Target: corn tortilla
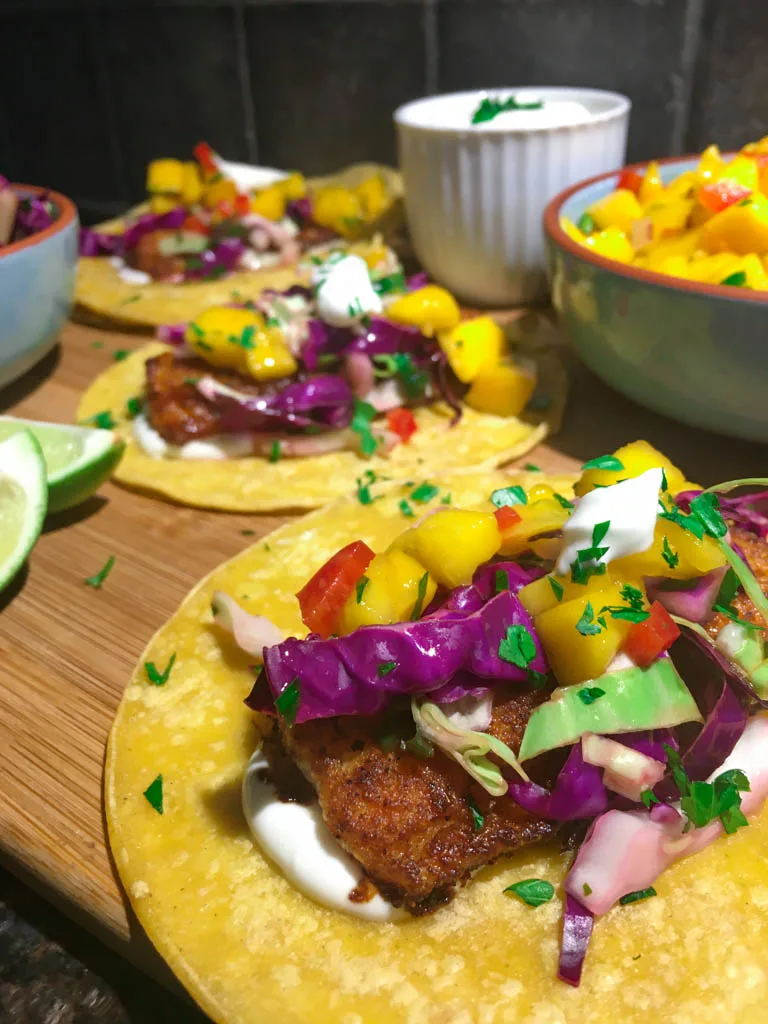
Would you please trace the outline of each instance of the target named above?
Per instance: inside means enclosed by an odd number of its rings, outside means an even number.
[[[120,876],[137,915],[154,944],[195,999],[217,1024],[255,1024],[274,1019],[290,1024],[516,1024],[644,1024],[653,1019],[678,1024],[754,1024],[764,1021],[768,987],[764,950],[768,941],[768,878],[764,864],[768,819],[764,813],[746,828],[669,869],[657,883],[658,897],[614,910],[597,921],[581,987],[575,990],[556,980],[561,896],[535,910],[502,894],[505,887],[524,878],[544,878],[559,886],[569,862],[557,845],[532,847],[481,871],[450,904],[433,915],[399,924],[371,924],[322,908],[298,893],[255,847],[240,809],[240,779],[258,736],[254,717],[242,703],[254,680],[249,661],[211,622],[209,602],[215,588],[235,596],[250,612],[266,614],[287,631],[303,634],[294,593],[336,549],[359,537],[380,551],[407,525],[397,506],[407,489],[391,483],[374,489],[385,496],[367,507],[348,497],[296,521],[253,545],[204,579],[150,642],[123,696],[108,744],[105,793],[110,842]],[[433,478],[458,506],[475,504],[495,488],[515,481],[529,486],[534,476],[499,472],[465,472]],[[147,683],[143,662],[165,667],[174,653],[177,657],[168,682],[160,688]],[[161,817],[141,795],[159,773],[163,776],[164,808]],[[575,477],[549,478],[535,474],[568,495]]]

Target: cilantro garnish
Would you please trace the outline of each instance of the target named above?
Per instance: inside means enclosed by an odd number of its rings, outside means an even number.
[[[473,819],[474,831],[478,832],[484,827],[484,818],[475,801],[471,794],[467,794],[467,802]]]
[[[176,659],[175,651],[171,656],[168,664],[162,674],[153,662],[146,662],[144,666],[147,677],[151,684],[157,686],[163,686],[167,682],[169,678]]]
[[[406,290],[406,285],[404,276],[402,271],[398,271],[392,274],[384,276],[373,282],[374,290],[380,295],[387,295],[396,292],[402,292]]]
[[[509,589],[509,573],[505,570],[496,570],[494,576],[494,581],[495,593],[498,594]]]
[[[588,601],[581,616],[576,624],[576,629],[581,635],[586,636],[598,635],[602,630],[604,623],[595,622],[594,611],[591,602]]]
[[[586,212],[584,212],[577,222],[577,227],[583,234],[588,235],[592,233],[595,229],[595,223],[591,215]]]
[[[704,492],[690,501],[691,513],[702,523],[705,531],[712,537],[721,538],[727,533],[727,526],[719,510],[719,500],[716,494],[709,492]]]
[[[650,809],[652,805],[657,804],[661,802],[653,793],[650,789],[642,791],[641,795],[641,799],[646,808]]]
[[[126,412],[129,418],[133,418],[141,413],[142,407],[142,401],[137,397],[131,397],[126,404]]]
[[[588,883],[583,883],[583,895],[587,896],[591,895],[593,891],[591,887]]]
[[[605,695],[605,691],[598,687],[585,687],[578,691],[577,695],[584,705],[590,705],[600,698]]]
[[[730,607],[732,602],[741,586],[739,578],[732,567],[729,567],[721,583],[716,599],[715,603],[726,607]]]
[[[269,456],[268,458],[270,463],[276,463],[281,457],[281,449],[279,441],[273,441],[270,450]]]
[[[606,570],[606,564],[601,562],[602,557],[608,552],[609,547],[601,547],[600,544],[607,534],[610,527],[610,521],[605,521],[594,525],[592,533],[591,547],[577,551],[576,559],[571,565],[571,577],[573,582],[584,584],[593,575],[603,575]]]
[[[403,499],[399,501],[398,506],[402,514],[407,517],[412,518],[414,517],[414,513],[412,509],[407,500]]]
[[[204,351],[213,351],[213,347],[208,343],[200,339],[194,340],[194,345],[198,348]]]
[[[688,819],[684,832],[689,831],[691,827],[702,828],[718,817],[726,833],[730,834],[749,823],[741,810],[741,792],[750,792],[750,783],[745,773],[735,768],[722,773],[712,783],[690,780],[686,772],[679,755],[671,746],[664,744],[667,761],[675,784],[681,796],[681,809]]]
[[[297,713],[301,697],[299,680],[297,676],[282,691],[274,701],[275,708],[282,718],[286,725],[290,727],[295,723]]]
[[[359,435],[362,453],[367,456],[371,456],[376,450],[377,442],[370,428],[370,424],[377,414],[373,406],[368,403],[356,398],[354,402],[353,413],[351,428]]]
[[[417,620],[421,616],[426,595],[429,578],[429,573],[425,572],[419,581],[417,591],[417,598],[411,616],[411,620]]]
[[[251,536],[255,534],[255,531],[252,529],[244,529],[240,531],[241,535],[246,536]]]
[[[671,569],[676,568],[679,562],[679,556],[670,546],[667,536],[665,535],[663,538],[662,556],[664,560]]]
[[[504,893],[510,893],[516,896],[531,907],[537,907],[550,901],[554,895],[554,886],[546,880],[534,879],[528,879],[513,884],[504,889]]]
[[[143,793],[143,795],[155,811],[162,816],[163,813],[163,778],[162,774],[158,774]]]
[[[604,562],[582,564],[575,560],[571,565],[571,578],[572,582],[582,585],[586,584],[592,576],[605,575],[608,566]]]
[[[357,489],[357,496],[360,503],[364,505],[369,505],[373,503],[374,499],[370,492],[370,486],[375,480],[375,475],[368,471],[371,475],[370,477],[366,476],[356,479]]]
[[[103,429],[113,429],[116,424],[109,410],[104,410],[79,422],[82,425],[91,425]]]
[[[113,352],[113,357],[116,362],[119,362],[124,360],[131,354],[130,350],[124,349],[120,349]]]
[[[654,887],[651,886],[645,889],[631,892],[621,897],[619,901],[621,905],[627,905],[658,895]]]
[[[638,609],[642,609],[644,604],[644,598],[641,590],[629,584],[625,584],[620,591],[620,595],[627,603],[631,608]]]
[[[387,662],[378,664],[377,669],[377,676],[381,678],[389,674],[397,667],[397,663],[394,661]]]
[[[509,487],[501,488],[494,490],[490,497],[492,504],[497,508],[509,506],[514,506],[520,504],[527,505],[527,497],[523,488],[519,485],[514,485]]]
[[[664,467],[661,467],[662,471],[662,477],[661,488],[662,492],[668,492],[668,483]]]
[[[573,502],[570,501],[560,494],[555,491],[554,496],[555,500],[564,508],[570,511],[575,507]]]
[[[526,463],[523,467],[525,471],[534,472],[542,472],[541,468],[534,464],[530,463]]]
[[[492,120],[500,114],[507,111],[543,109],[543,101],[535,100],[528,102],[520,102],[513,95],[505,100],[489,97],[484,97],[472,114],[471,120],[472,124],[484,123]]]
[[[358,581],[356,585],[356,602],[360,604],[366,587],[370,581],[367,576],[363,575]]]
[[[716,602],[713,606],[713,610],[722,614],[735,623],[749,630],[760,631],[763,627],[755,623],[750,622],[740,617],[733,607],[721,605]]]
[[[91,347],[94,349],[102,349],[104,345],[104,344],[103,340],[99,340],[92,342]]]
[[[547,578],[551,588],[558,602],[562,601],[564,592],[564,588],[562,584],[551,576],[548,576]]]
[[[500,641],[498,649],[498,656],[504,661],[526,670],[537,655],[537,649],[534,639],[526,626],[521,624],[507,626],[505,637]]]
[[[614,455],[604,455],[591,460],[583,464],[582,470],[588,470],[593,469],[597,470],[620,471],[624,470],[624,464]]]
[[[89,586],[95,589],[100,589],[111,571],[115,563],[115,556],[110,555],[102,569],[92,576],[85,578],[84,583]]]
[[[448,505],[452,504],[452,497],[451,493],[447,493],[441,500],[441,504]]]
[[[247,325],[243,330],[239,337],[234,338],[235,342],[245,349],[252,349],[256,347],[253,339],[256,330],[254,325]]]
[[[142,295],[137,294],[128,297],[121,301],[120,305],[125,305],[133,303],[139,301]]]
[[[603,606],[600,610],[600,614],[607,612],[615,619],[635,623],[643,622],[649,618],[650,612],[647,610],[618,605],[620,606]]]
[[[689,532],[698,539],[703,538],[704,528],[702,522],[696,517],[692,515],[685,515],[675,506],[668,510],[660,499],[659,503],[661,510],[659,513],[659,518],[672,522]]]
[[[413,501],[423,504],[432,500],[439,492],[440,488],[431,484],[424,482],[411,492],[410,496]]]
[[[393,354],[382,354],[374,357],[374,361],[383,367],[381,371],[377,371],[376,376],[382,376],[397,377],[407,397],[411,399],[419,399],[425,396],[429,383],[429,378],[426,372],[415,364],[411,356],[406,353],[397,353]]]
[[[736,271],[728,276],[719,283],[722,285],[726,285],[738,287],[743,287],[747,281],[747,274],[743,271]],[[743,205],[742,201],[739,205]]]

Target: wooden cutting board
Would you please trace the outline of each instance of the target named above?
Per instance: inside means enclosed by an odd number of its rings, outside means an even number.
[[[108,854],[101,793],[103,762],[108,731],[127,678],[152,634],[169,617],[198,578],[283,522],[287,517],[213,513],[178,507],[108,484],[84,506],[51,520],[32,554],[28,568],[0,598],[0,859],[130,958],[159,975],[163,970],[128,909]],[[559,451],[544,445],[524,458],[547,470],[571,471],[584,459],[607,451],[635,437],[646,436],[704,481],[757,474],[766,468],[764,447],[712,438],[644,411],[611,392],[584,370],[572,365],[572,399],[561,434],[555,440]],[[59,349],[31,374],[0,395],[0,409],[31,418],[72,422],[80,394],[95,374],[112,363],[115,350],[140,346],[142,337],[70,324],[64,331]],[[98,571],[112,554],[115,566],[101,591],[84,586],[84,578]]]

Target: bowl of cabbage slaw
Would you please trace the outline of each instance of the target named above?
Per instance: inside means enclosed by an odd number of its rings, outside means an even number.
[[[768,382],[768,353],[763,342],[768,319],[768,292],[764,258],[768,249],[768,215],[765,251],[753,224],[745,234],[741,223],[745,214],[759,226],[768,203],[759,187],[741,194],[734,204],[702,213],[699,195],[708,184],[706,164],[715,154],[725,170],[744,154],[721,156],[711,146],[705,153],[635,165],[588,179],[563,191],[548,204],[544,216],[553,304],[563,327],[579,356],[604,381],[638,403],[691,425],[750,440],[768,441],[768,410],[763,399]],[[650,173],[658,182],[657,204],[682,198],[674,193],[685,184],[682,197],[689,211],[676,226],[657,227],[644,208],[638,191]],[[601,211],[630,194],[636,186],[639,216],[600,227]],[[726,177],[722,177],[713,193],[729,191]],[[738,220],[736,233],[721,221]]]
[[[3,314],[0,324],[0,388],[10,383],[28,370],[52,349],[71,308],[77,255],[78,216],[74,203],[58,193],[32,186],[12,184],[0,175],[0,308]]]

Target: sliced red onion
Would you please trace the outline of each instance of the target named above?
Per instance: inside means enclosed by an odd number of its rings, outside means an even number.
[[[157,328],[156,335],[159,341],[171,345],[180,346],[185,344],[185,338],[187,323],[177,323],[175,324],[162,325]]]
[[[571,894],[567,892],[563,910],[562,933],[558,971],[558,977],[563,981],[575,987],[579,986],[583,967],[592,933],[594,919],[594,915]]]
[[[724,576],[728,568],[724,566],[696,579],[687,582],[685,587],[674,586],[674,582],[660,577],[646,578],[645,582],[649,601],[658,600],[670,613],[694,622],[703,622],[710,614]]]
[[[631,800],[639,801],[643,792],[654,787],[663,777],[665,770],[665,764],[637,750],[609,738],[591,733],[587,733],[582,736],[582,755],[585,762],[598,768],[604,768],[603,781],[605,787]]]
[[[344,374],[354,395],[360,398],[365,398],[373,389],[375,385],[375,372],[371,358],[366,354],[359,352],[350,352],[344,358]]]
[[[650,820],[654,822],[662,825],[679,823],[682,816],[678,810],[670,804],[662,803],[656,803],[650,809]]]
[[[288,203],[286,209],[286,215],[301,226],[312,220],[312,205],[311,200],[307,195],[297,200],[293,200]]]
[[[429,283],[429,277],[426,271],[422,271],[410,276],[406,280],[406,290],[409,292],[415,291],[427,286]]]
[[[280,643],[284,637],[284,633],[267,618],[247,613],[231,596],[216,590],[212,596],[211,606],[215,622],[232,635],[239,648],[262,661],[264,648]]]
[[[756,506],[761,503],[765,506],[768,501],[768,489],[735,497],[728,497],[723,493],[717,493],[720,509],[724,517],[735,525],[754,534],[762,539],[768,538],[768,517],[761,512]],[[691,500],[703,493],[697,489],[678,493],[675,497],[676,504],[685,512],[689,512]],[[733,481],[731,486],[735,489],[739,481]],[[750,481],[743,481],[744,486],[749,485]]]

